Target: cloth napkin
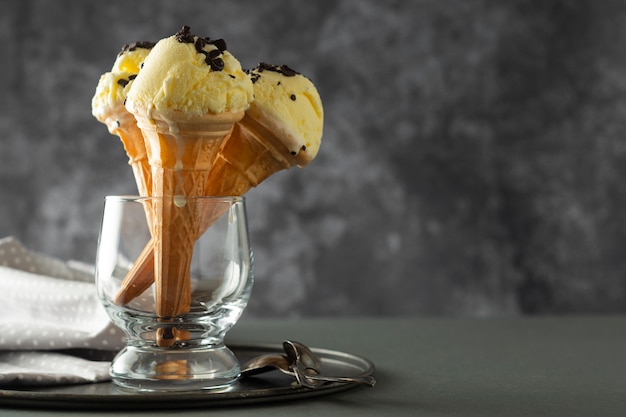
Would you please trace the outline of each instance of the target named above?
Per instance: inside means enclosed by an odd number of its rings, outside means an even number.
[[[123,333],[112,324],[97,296],[92,266],[73,261],[66,262],[27,250],[19,241],[12,237],[0,239],[0,305],[2,309],[0,316],[0,387],[20,385],[44,385],[95,382],[109,379],[108,370],[111,363],[105,360],[85,360],[85,352],[103,351],[114,352],[120,350],[124,345]]]

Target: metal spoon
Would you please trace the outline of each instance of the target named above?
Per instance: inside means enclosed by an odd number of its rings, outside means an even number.
[[[321,368],[321,361],[309,348],[298,342],[287,340],[283,342],[283,348],[286,353],[289,360],[290,369],[292,370],[297,381],[300,385],[313,388],[323,383],[323,381],[308,380],[307,376],[319,375]]]
[[[322,365],[320,359],[307,347],[300,343],[289,340],[285,340],[283,343],[283,348],[289,360],[289,366],[299,384],[305,387],[314,388],[324,383],[324,381],[317,381],[307,378],[307,376],[319,375]]]
[[[310,349],[298,342],[286,341],[282,345],[288,356],[277,354],[267,354],[256,357],[245,364],[241,372],[241,377],[246,377],[277,369],[286,374],[296,378],[298,384],[310,388],[315,388],[324,382],[358,383],[370,386],[374,386],[375,382],[374,378],[370,376],[362,377],[340,377],[319,375],[320,371],[321,363],[319,359]]]
[[[291,372],[288,359],[285,355],[275,354],[265,354],[253,358],[245,364],[240,373],[241,377],[252,376],[274,370],[279,370],[288,375],[293,376],[295,375]]]
[[[295,369],[288,357],[284,355],[276,354],[266,354],[254,358],[244,365],[244,366],[240,373],[240,377],[247,377],[274,370],[278,370],[289,376],[294,377],[299,385],[309,388],[316,388],[317,384],[303,378],[299,369]]]
[[[373,387],[376,381],[372,376],[356,377],[352,377],[330,376],[320,375],[321,369],[321,362],[317,355],[309,348],[303,344],[298,342],[287,340],[283,342],[283,347],[287,355],[291,362],[292,368],[297,378],[312,380],[318,382],[325,381],[330,382],[358,383]]]
[[[285,340],[283,343],[283,348],[292,364],[297,364],[302,370],[309,370],[316,374],[321,373],[321,361],[317,355],[312,352],[309,348],[301,343],[295,341]]]

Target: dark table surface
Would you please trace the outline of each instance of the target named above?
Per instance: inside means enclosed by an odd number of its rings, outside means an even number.
[[[468,319],[436,318],[402,319],[342,319],[256,320],[244,317],[228,335],[228,343],[279,343],[286,339],[297,340],[313,347],[332,349],[362,356],[375,363],[377,384],[374,388],[359,387],[322,396],[271,403],[174,410],[133,410],[112,412],[117,416],[151,416],[166,415],[205,416],[214,413],[223,416],[360,416],[471,416],[490,417],[517,416],[532,417],[543,416],[592,417],[626,416],[626,317],[601,316],[597,317]],[[29,407],[8,407],[0,401],[0,415],[31,416],[111,416],[112,411],[82,410],[45,410]]]

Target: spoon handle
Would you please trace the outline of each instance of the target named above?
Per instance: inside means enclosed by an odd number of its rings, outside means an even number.
[[[366,385],[373,387],[376,382],[373,376],[355,377],[349,377],[329,376],[313,374],[308,373],[302,376],[307,379],[317,381],[331,382],[350,383],[356,383]]]

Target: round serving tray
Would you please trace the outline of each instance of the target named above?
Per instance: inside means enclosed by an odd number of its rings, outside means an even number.
[[[296,384],[295,379],[278,371],[274,371],[243,379],[224,390],[203,390],[184,392],[137,392],[121,388],[110,382],[86,384],[37,387],[17,387],[9,389],[0,389],[0,406],[17,406],[33,408],[60,409],[94,409],[101,410],[124,409],[172,409],[244,405],[256,403],[294,400],[329,394],[353,388],[356,384],[327,383],[313,389],[303,387]],[[311,348],[320,357],[322,365],[322,374],[337,376],[371,376],[374,372],[374,364],[368,359],[352,354],[327,349]],[[285,353],[281,345],[228,345],[242,365],[255,356],[271,353]]]

